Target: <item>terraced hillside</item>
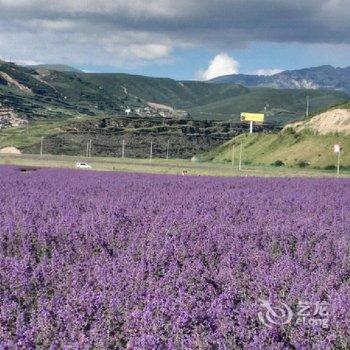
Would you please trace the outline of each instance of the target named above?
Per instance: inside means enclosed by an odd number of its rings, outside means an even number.
[[[122,143],[125,142],[125,156],[133,158],[149,158],[150,146],[152,141],[154,157],[165,158],[168,149],[170,158],[190,158],[198,153],[207,151],[222,144],[226,141],[239,134],[247,131],[248,126],[237,123],[211,121],[179,120],[172,118],[108,117],[94,117],[82,119],[78,121],[67,120],[63,122],[52,121],[48,122],[34,122],[28,127],[5,129],[0,134],[0,148],[9,146],[18,148],[24,153],[40,153],[41,136],[43,137],[44,153],[54,154],[81,155],[86,153],[87,144],[91,141],[92,147],[91,153],[95,156],[122,156]],[[274,127],[262,126],[258,129],[262,132],[273,132]]]

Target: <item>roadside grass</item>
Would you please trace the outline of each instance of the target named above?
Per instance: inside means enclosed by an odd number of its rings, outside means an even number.
[[[91,157],[91,158],[72,156],[66,156],[42,155],[44,156],[29,154],[21,155],[0,155],[0,164],[30,167],[74,168],[77,161],[86,162],[92,166],[92,170],[106,171],[146,173],[167,174],[174,174],[181,175],[185,170],[187,175],[227,176],[252,176],[275,177],[293,177],[297,176],[310,177],[336,177],[335,169],[326,170],[294,167],[242,164],[242,171],[238,171],[237,166],[232,167],[232,164],[224,163],[203,162],[199,163],[180,159],[152,159],[151,161],[148,159],[114,158],[108,157]],[[350,169],[342,170],[341,177],[350,177]]]
[[[350,136],[339,134],[318,135],[306,130],[300,133],[292,133],[287,130],[283,132],[268,134],[258,133],[250,135],[248,134],[243,134],[208,152],[197,157],[201,161],[207,162],[209,161],[226,163],[232,161],[232,151],[234,146],[235,161],[238,162],[241,142],[243,147],[242,156],[243,162],[254,164],[273,165],[278,161],[290,167],[298,167],[302,160],[307,167],[318,169],[327,168],[337,163],[337,157],[333,151],[333,144],[338,143],[342,146],[344,150],[341,155],[341,163],[343,167],[350,168],[350,154],[348,151],[350,148]]]

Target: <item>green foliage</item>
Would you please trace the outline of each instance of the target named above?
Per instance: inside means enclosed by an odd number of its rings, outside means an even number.
[[[283,125],[293,121],[303,119],[305,111],[305,104],[306,96],[310,95],[310,111],[315,112],[327,106],[342,103],[350,98],[347,93],[335,91],[315,90],[289,89],[253,88],[248,93],[205,105],[200,106],[190,109],[191,116],[202,119],[206,117],[214,117],[217,119],[233,119],[237,121],[240,119],[240,114],[244,111],[265,113],[264,107],[267,103],[270,107],[267,110],[265,119],[267,123],[273,123]]]
[[[300,160],[297,162],[297,166],[301,168],[304,168],[310,165],[309,163],[303,160]]]
[[[326,170],[335,170],[337,168],[336,165],[332,164],[330,165],[328,165],[323,168]]]
[[[272,165],[277,166],[284,166],[285,165],[283,161],[279,160],[276,160],[276,161],[272,163]]]
[[[341,158],[341,165],[345,168],[350,167],[350,152],[346,151],[350,149],[350,136],[343,134],[338,134],[316,135],[312,133],[301,133],[293,134],[286,132],[279,133],[259,134],[247,134],[238,136],[219,147],[214,148],[209,152],[199,155],[200,161],[207,161],[222,162],[225,158],[229,159],[232,149],[232,145],[238,146],[242,141],[243,145],[243,161],[249,160],[254,164],[263,164],[273,166],[278,165],[276,160],[282,160],[286,167],[292,166],[325,169],[332,164],[336,164],[337,159],[333,151],[333,145],[337,143],[341,144],[344,151]]]

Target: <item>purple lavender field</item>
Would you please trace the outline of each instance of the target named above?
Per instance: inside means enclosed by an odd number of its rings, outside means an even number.
[[[84,172],[52,169],[22,172],[15,168],[0,167],[0,349],[305,349],[350,349],[350,179],[306,179],[218,178]],[[301,312],[299,302],[309,303],[312,307]],[[317,323],[319,319],[327,320],[327,325]],[[322,309],[313,305],[327,305]],[[265,310],[260,300],[265,300]]]

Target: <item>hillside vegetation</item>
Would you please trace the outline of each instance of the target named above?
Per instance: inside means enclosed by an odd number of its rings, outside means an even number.
[[[306,96],[310,95],[310,105],[311,111],[316,111],[327,106],[344,102],[350,97],[346,92],[319,90],[302,90],[298,89],[282,90],[265,88],[259,89],[249,89],[240,85],[230,84],[216,84],[192,81],[177,81],[165,78],[154,78],[124,74],[109,74],[87,73],[71,71],[67,67],[65,72],[49,69],[45,66],[31,68],[18,66],[12,63],[0,62],[0,71],[7,76],[0,76],[0,103],[12,108],[21,118],[30,120],[39,119],[70,118],[78,114],[83,116],[106,115],[125,115],[125,108],[130,107],[133,113],[145,109],[150,110],[150,115],[154,116],[159,115],[157,110],[149,107],[148,102],[164,104],[173,108],[187,110],[193,118],[204,120],[229,120],[239,121],[240,113],[244,111],[257,112],[263,111],[267,105],[267,121],[281,125],[302,118],[305,112]]]
[[[235,161],[238,165],[239,149],[241,141],[243,145],[243,164],[254,164],[281,165],[320,168],[325,168],[329,169],[335,167],[337,160],[336,156],[333,152],[333,144],[340,143],[344,149],[350,150],[350,138],[343,135],[314,135],[307,133],[291,134],[286,132],[277,134],[265,134],[241,135],[219,147],[200,157],[201,160],[210,160],[216,162],[231,162],[232,156],[232,146],[235,145]],[[342,156],[342,166],[346,167],[350,167],[350,156],[349,152],[344,152]]]
[[[301,89],[297,90],[264,88],[252,88],[248,94],[237,96],[202,106],[196,107],[189,110],[194,117],[203,119],[213,114],[218,119],[226,119],[232,117],[232,115],[239,115],[243,111],[250,111],[266,113],[266,122],[275,124],[284,125],[289,122],[303,118],[305,114],[306,104],[306,96],[310,97],[310,113],[316,112],[324,107],[343,102],[348,99],[347,93],[319,90],[305,90]],[[266,110],[263,108],[266,106]]]
[[[206,153],[199,156],[200,160],[219,162],[232,162],[232,151],[234,146],[235,160],[236,164],[238,163],[239,151],[241,143],[243,148],[242,157],[243,164],[264,164],[280,166],[293,166],[332,169],[334,168],[337,161],[337,157],[333,151],[333,145],[337,143],[341,145],[343,149],[341,156],[341,163],[343,167],[350,167],[350,137],[346,134],[347,126],[342,127],[344,132],[332,132],[339,121],[336,117],[337,112],[343,107],[347,107],[347,103],[338,108],[310,119],[314,121],[311,125],[315,126],[319,126],[323,123],[328,123],[329,131],[321,134],[314,129],[307,127],[302,128],[297,127],[300,123],[292,125],[278,133],[265,134],[265,133],[243,134]],[[335,118],[332,125],[332,113]],[[310,122],[304,121],[305,125]]]
[[[84,73],[77,76],[84,81],[96,86],[105,91],[113,95],[130,96],[136,96],[144,101],[160,103],[174,107],[187,109],[192,107],[222,100],[231,97],[244,95],[249,93],[249,89],[245,88],[241,85],[229,84],[224,84],[212,85],[204,82],[186,81],[181,82],[166,78],[154,78],[142,76],[123,74],[114,74]]]
[[[149,158],[150,144],[153,143],[153,153],[155,157],[165,158],[168,150],[170,158],[190,158],[199,152],[205,152],[219,145],[237,135],[247,131],[248,125],[240,123],[234,124],[228,122],[191,120],[185,119],[179,120],[172,118],[104,117],[91,117],[78,120],[73,119],[61,121],[56,120],[33,122],[28,126],[4,129],[0,133],[0,149],[4,147],[16,147],[24,153],[40,154],[41,139],[43,136],[44,153],[72,155],[81,155],[86,153],[87,143],[92,142],[92,152],[94,156],[121,156],[123,140],[125,142],[126,156],[133,158]],[[258,131],[272,132],[274,128],[267,126],[260,126]]]
[[[258,130],[266,132],[271,132],[303,117],[305,112],[306,96],[310,96],[310,109],[312,113],[327,106],[343,103],[349,99],[349,95],[344,92],[320,90],[305,90],[299,89],[281,90],[269,88],[249,88],[233,84],[216,84],[192,81],[179,81],[163,78],[153,78],[124,74],[107,74],[87,73],[76,71],[70,67],[60,66],[21,67],[12,63],[0,62],[0,147],[17,147],[24,152],[37,153],[40,147],[41,136],[45,138],[47,151],[54,154],[81,154],[86,148],[86,143],[93,139],[95,154],[103,156],[119,154],[121,141],[126,139],[133,148],[132,157],[147,157],[149,144],[151,140],[155,145],[155,155],[164,156],[168,141],[174,145],[173,149],[175,156],[189,158],[198,152],[205,152],[243,131],[248,126],[240,124],[240,112],[245,111],[266,113],[266,123]],[[123,125],[127,109],[131,109],[130,120],[146,120],[147,127],[134,125],[130,128]],[[81,128],[79,123],[83,123],[87,127]],[[213,122],[227,122],[221,125]]]

